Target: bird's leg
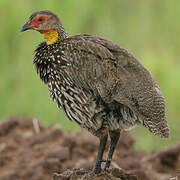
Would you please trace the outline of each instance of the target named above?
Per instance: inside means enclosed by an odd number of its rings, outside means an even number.
[[[96,162],[93,168],[93,172],[96,174],[100,173],[102,169],[101,168],[101,163],[103,162],[102,157],[103,159],[103,155],[105,148],[108,136],[109,135],[105,135],[104,137],[100,139],[100,142],[98,152],[97,159],[96,157]]]
[[[102,170],[106,170],[104,171],[108,170],[109,167],[111,162],[114,151],[120,136],[120,131],[109,131],[110,139],[111,140],[110,145],[109,151],[107,157],[106,162],[104,166],[104,169]]]

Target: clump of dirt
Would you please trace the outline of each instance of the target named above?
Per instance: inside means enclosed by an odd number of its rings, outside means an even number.
[[[142,151],[138,151],[133,148],[134,141],[128,133],[123,133],[121,137],[117,148],[114,155],[110,170],[107,172],[102,172],[96,175],[91,172],[97,153],[99,143],[97,138],[88,133],[83,131],[75,132],[62,132],[55,126],[45,128],[42,125],[31,119],[25,119],[21,120],[16,117],[12,117],[0,123],[0,180],[81,180],[168,180],[172,177],[178,177],[178,172],[180,172],[180,144],[175,145],[162,151],[153,153],[154,154],[148,155]],[[80,169],[88,171],[88,173],[79,175],[76,173],[76,169]]]

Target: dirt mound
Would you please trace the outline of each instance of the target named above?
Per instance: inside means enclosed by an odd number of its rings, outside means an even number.
[[[176,177],[180,171],[180,143],[174,146],[165,150],[148,155],[142,151],[138,151],[133,148],[133,140],[128,133],[123,133],[120,139],[120,141],[114,155],[112,164],[109,172],[103,172],[97,175],[93,174],[90,170],[92,169],[98,149],[98,139],[88,133],[83,131],[79,132],[63,132],[58,130],[56,126],[53,126],[46,128],[41,125],[38,125],[36,120],[28,119],[21,120],[15,117],[11,117],[0,124],[0,180],[80,180],[137,180],[168,180],[172,177]],[[86,170],[89,172],[82,175],[77,174],[74,168]]]

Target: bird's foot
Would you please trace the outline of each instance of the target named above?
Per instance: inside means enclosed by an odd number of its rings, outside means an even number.
[[[110,168],[104,168],[106,167],[102,168],[102,171],[110,172]]]
[[[110,169],[108,168],[98,168],[94,169],[93,167],[93,173],[97,174],[103,171],[110,172]]]
[[[100,173],[102,171],[101,164],[102,162],[106,162],[106,160],[102,160],[104,159],[97,161],[93,168],[92,172],[96,174]]]
[[[93,171],[94,174],[97,174],[101,172],[102,171],[101,167],[94,167],[92,171]]]
[[[111,160],[113,159],[106,159],[105,164],[103,170],[104,171],[108,171],[110,166]]]

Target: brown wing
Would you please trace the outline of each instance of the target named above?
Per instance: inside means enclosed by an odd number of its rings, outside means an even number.
[[[65,54],[71,58],[73,66],[71,70],[72,74],[72,77],[77,85],[81,88],[85,90],[89,90],[100,95],[104,100],[107,103],[114,101],[127,105],[130,108],[143,120],[145,126],[152,132],[156,135],[163,137],[169,137],[169,129],[165,117],[165,104],[164,99],[160,90],[157,84],[156,84],[148,70],[143,67],[140,62],[125,50],[116,45],[111,42],[101,38],[95,36],[85,35],[78,35],[69,38],[66,40],[72,42],[68,44],[70,44],[71,54]]]

